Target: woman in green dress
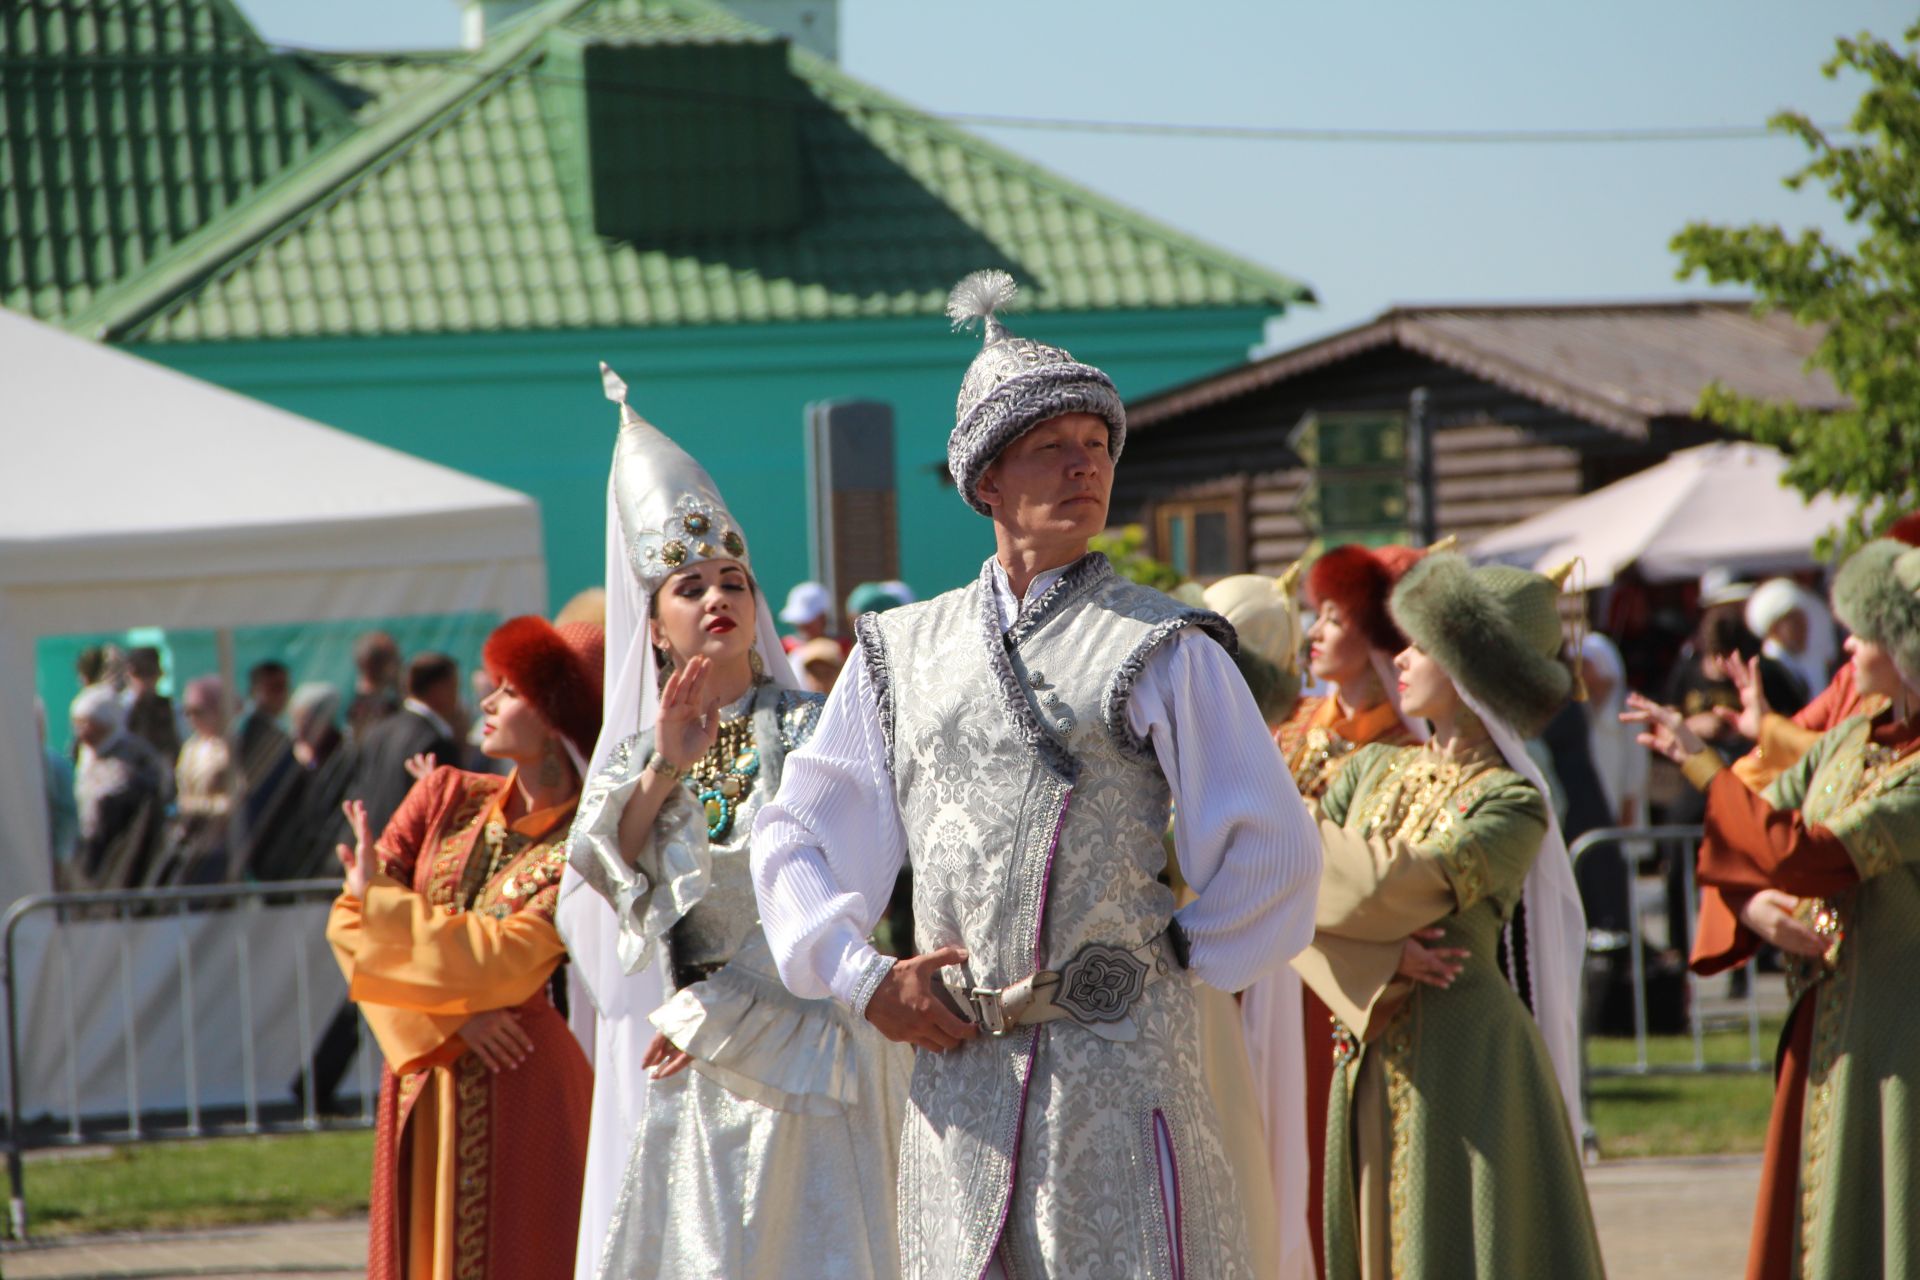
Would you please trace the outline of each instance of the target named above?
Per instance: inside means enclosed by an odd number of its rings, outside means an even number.
[[[1833,586],[1834,611],[1853,634],[1847,643],[1858,693],[1883,699],[1824,734],[1762,793],[1751,790],[1688,730],[1678,711],[1635,698],[1624,718],[1647,725],[1641,741],[1676,760],[1706,795],[1706,834],[1700,851],[1701,917],[1692,963],[1697,973],[1716,973],[1745,962],[1764,940],[1786,953],[1792,1005],[1777,1057],[1776,1090],[1747,1269],[1749,1280],[1920,1276],[1920,1026],[1908,1003],[1920,962],[1920,693],[1920,551],[1890,539],[1868,543],[1843,566]]]
[[[1403,710],[1432,724],[1432,738],[1417,746],[1372,745],[1358,750],[1322,800],[1323,875],[1314,942],[1293,966],[1340,1020],[1339,1052],[1329,1104],[1324,1228],[1327,1280],[1385,1280],[1389,1277],[1584,1278],[1603,1274],[1570,1115],[1577,1102],[1577,985],[1585,931],[1566,851],[1521,736],[1538,730],[1570,696],[1574,681],[1565,655],[1554,579],[1506,566],[1472,568],[1459,555],[1432,554],[1407,573],[1390,598],[1391,614],[1411,644],[1395,659]],[[1396,975],[1404,939],[1436,923],[1445,931],[1441,946],[1465,951],[1458,974],[1445,986],[1420,985]]]

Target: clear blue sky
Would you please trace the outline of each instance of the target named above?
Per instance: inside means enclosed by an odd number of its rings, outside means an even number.
[[[1595,0],[1579,4],[1510,0],[1379,0],[1341,4],[1292,0],[964,0],[841,0],[841,62],[851,72],[932,111],[1111,120],[1341,128],[1514,129],[1756,124],[1787,105],[1822,119],[1845,120],[1859,89],[1819,74],[1836,35],[1867,30],[1898,39],[1915,11],[1887,0]],[[1790,139],[1642,144],[1432,146],[1096,136],[995,129],[979,131],[1011,149],[1200,237],[1311,283],[1323,301],[1279,321],[1269,336],[1287,345],[1364,320],[1393,303],[1698,296],[1705,286],[1675,281],[1667,240],[1688,219],[1840,225],[1823,195],[1787,193],[1779,181],[1803,155]],[[239,0],[270,41],[326,48],[450,48],[459,38],[456,0]]]

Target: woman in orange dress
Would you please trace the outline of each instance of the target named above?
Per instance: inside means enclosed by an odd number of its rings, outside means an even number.
[[[547,991],[565,950],[552,919],[586,752],[592,750],[601,716],[600,629],[572,623],[562,633],[537,617],[512,618],[489,636],[482,659],[499,686],[484,702],[483,752],[515,766],[507,777],[439,766],[421,776],[376,842],[369,839],[364,807],[352,800],[346,806],[356,845],[339,847],[348,882],[331,910],[327,938],[385,1057],[370,1202],[369,1280],[566,1280],[571,1276],[588,1125],[591,1069]]]

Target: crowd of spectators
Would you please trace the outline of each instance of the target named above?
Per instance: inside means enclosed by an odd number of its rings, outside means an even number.
[[[465,767],[489,767],[470,747],[458,662],[444,653],[423,652],[405,661],[396,641],[383,631],[360,636],[354,647],[355,681],[350,697],[326,682],[294,686],[286,663],[267,659],[248,669],[244,702],[236,703],[218,675],[203,675],[184,682],[177,703],[163,693],[162,655],[153,647],[87,649],[76,664],[81,689],[69,706],[74,746],[65,755],[48,748],[45,714],[40,715],[48,816],[57,887],[73,890],[293,880],[333,874],[335,844],[344,838],[343,800],[364,800],[377,831],[413,783],[406,762],[422,753]]]

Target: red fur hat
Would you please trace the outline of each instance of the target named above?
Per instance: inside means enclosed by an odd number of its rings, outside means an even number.
[[[1892,524],[1884,536],[1915,546],[1920,546],[1920,511],[1916,511],[1903,516]]]
[[[584,758],[591,755],[601,727],[604,630],[590,623],[570,623],[559,630],[538,616],[526,615],[507,620],[489,636],[483,649],[483,664],[498,679],[510,684],[536,708],[548,725],[565,737]]]
[[[1387,604],[1393,588],[1403,575],[1426,554],[1422,549],[1398,545],[1372,549],[1355,544],[1346,544],[1329,549],[1314,561],[1307,575],[1306,592],[1309,602],[1316,608],[1328,601],[1337,602],[1349,619],[1363,631],[1371,647],[1391,655],[1406,647],[1406,640],[1389,615]]]

